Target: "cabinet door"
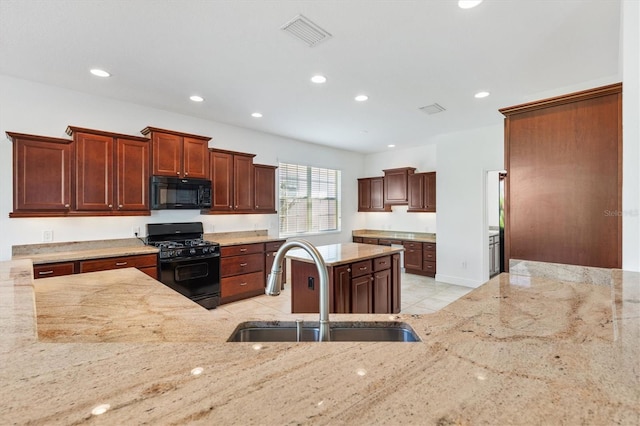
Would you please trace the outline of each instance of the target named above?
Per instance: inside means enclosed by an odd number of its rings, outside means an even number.
[[[182,147],[183,151],[182,156],[182,171],[184,177],[207,179],[209,178],[209,162],[208,141],[201,139],[188,137],[184,137]]]
[[[384,202],[384,178],[379,177],[377,178],[371,178],[370,183],[370,209],[377,211],[382,211],[386,210]]]
[[[408,176],[414,174],[415,168],[401,168],[399,169],[394,169],[384,170],[384,203],[391,205],[408,205]]]
[[[373,273],[373,313],[391,313],[391,270],[389,269],[380,271]]]
[[[351,270],[349,265],[342,265],[334,268],[333,285],[333,307],[332,312],[337,313],[351,313],[351,279],[350,274]]]
[[[371,283],[373,279],[370,273],[356,278],[351,279],[351,297],[352,295],[351,313],[372,313],[372,304]]]
[[[422,247],[421,243],[409,243],[405,242],[404,245],[405,250],[404,259],[404,264],[406,269],[422,270],[423,264],[423,256]]]
[[[44,138],[36,137],[32,140],[26,136],[8,133],[9,137],[13,140],[14,206],[14,211],[29,210],[69,210],[71,202],[71,156],[72,152],[70,140],[62,140],[48,141]]]
[[[371,208],[371,179],[365,178],[367,179],[358,179],[358,211],[369,211]]]
[[[275,213],[276,211],[276,198],[275,179],[276,167],[272,166],[254,165],[254,183],[255,199],[254,210],[266,213],[268,212]]]
[[[425,190],[424,201],[424,205],[425,211],[430,212],[436,212],[436,172],[430,172],[424,174],[424,186]]]
[[[422,210],[425,205],[425,201],[424,197],[425,193],[425,183],[424,174],[420,173],[408,176],[408,210]]]
[[[152,132],[152,153],[153,175],[170,176],[181,176],[182,154],[183,150],[182,148],[183,138],[177,135],[158,132]]]
[[[253,156],[234,155],[233,163],[234,165],[234,210],[239,211],[251,211],[254,207],[254,179]]]
[[[210,154],[210,160],[212,187],[213,192],[212,197],[212,205],[211,210],[224,211],[233,211],[233,155],[228,153],[213,151]]]
[[[116,146],[117,158],[116,163],[117,173],[117,182],[116,186],[117,196],[117,210],[149,210],[149,196],[148,192],[149,184],[149,142],[119,138],[116,141]]]
[[[76,133],[74,137],[76,144],[76,210],[113,210],[113,195],[114,181],[113,174],[114,138],[108,136],[85,133]]]

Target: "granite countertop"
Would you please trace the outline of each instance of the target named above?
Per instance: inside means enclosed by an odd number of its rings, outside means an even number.
[[[0,367],[2,408],[0,418],[2,424],[330,424],[638,424],[640,417],[640,384],[638,360],[640,349],[640,273],[603,270],[595,273],[520,264],[509,274],[501,274],[433,315],[331,315],[331,321],[404,321],[424,340],[420,343],[225,343],[238,322],[293,320],[295,315],[224,311],[210,312],[166,288],[162,284],[133,269],[106,271],[33,281],[30,260],[0,262]],[[109,408],[103,415],[91,414],[98,407]]]
[[[374,238],[393,239],[421,242],[425,242],[436,243],[436,234],[432,233],[423,233],[399,231],[394,231],[372,230],[364,229],[362,230],[356,230],[352,231],[352,236],[355,237]]]
[[[157,248],[145,245],[143,241],[136,238],[129,239],[100,240],[92,241],[70,242],[24,245],[13,246],[12,251],[12,260],[27,259],[31,259],[34,264],[41,264],[72,261],[95,259],[146,254],[155,254],[159,252]]]
[[[273,241],[281,241],[287,239],[268,235],[266,231],[244,231],[240,232],[218,233],[204,233],[204,239],[218,243],[222,246],[229,246],[247,244],[272,242]]]
[[[321,255],[327,266],[336,266],[353,262],[402,252],[404,248],[397,248],[367,244],[355,243],[347,243],[345,244],[335,244],[320,246],[316,247]],[[286,255],[289,259],[313,263],[312,258],[307,252],[301,249],[292,249]]]

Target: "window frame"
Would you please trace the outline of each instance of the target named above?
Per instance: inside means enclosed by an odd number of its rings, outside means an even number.
[[[341,232],[341,190],[342,170],[297,163],[280,161],[278,168],[278,232],[280,237],[297,237],[332,234]],[[283,201],[297,199],[306,200],[304,209],[306,215],[304,231],[292,231],[288,229],[297,226],[283,226],[283,220],[296,217],[296,215],[287,215],[288,209],[283,206]],[[334,201],[335,207],[333,213],[328,214],[329,220],[335,222],[335,228],[320,230],[316,216],[320,214],[317,210],[314,216],[314,201]],[[300,170],[305,170],[304,178],[297,181],[304,181],[306,185],[304,194],[298,197],[290,196],[283,196],[284,186],[288,182],[294,182],[291,178],[287,179],[287,175],[300,174]],[[326,194],[335,194],[335,196],[318,197],[317,191],[314,195],[314,182],[317,185],[328,184],[332,179],[336,185],[326,190]],[[294,191],[300,192],[300,188],[297,184]],[[322,179],[323,174],[332,176]]]

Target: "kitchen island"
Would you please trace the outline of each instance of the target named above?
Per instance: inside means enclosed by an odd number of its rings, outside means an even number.
[[[239,322],[292,320],[298,317],[317,319],[315,314],[258,315],[247,312],[214,315],[133,268],[34,280],[30,260],[0,262],[0,330],[1,424],[283,424],[636,424],[640,421],[640,386],[638,356],[640,352],[640,274],[607,269],[599,275],[599,284],[589,284],[589,274],[544,268],[537,277],[531,268],[513,268],[512,274],[502,274],[436,313],[425,315],[382,315],[334,314],[332,321],[401,321],[410,325],[423,341],[419,343],[226,343]],[[199,329],[188,338],[172,331],[177,328]],[[117,305],[133,305],[137,299],[139,307],[134,316]],[[65,321],[64,298],[75,312]],[[98,330],[112,330],[111,338],[100,337]],[[50,330],[46,337],[39,337],[40,329]],[[55,329],[64,334],[57,340]]]
[[[401,289],[400,254],[404,249],[357,243],[335,244],[316,247],[327,267],[329,283],[329,308],[331,313],[399,313],[401,305]],[[292,313],[319,312],[319,275],[310,255],[300,248],[287,252],[287,258],[291,259],[291,269]]]

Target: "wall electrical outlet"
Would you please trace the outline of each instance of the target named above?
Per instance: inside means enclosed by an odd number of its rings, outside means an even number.
[[[52,242],[53,240],[53,230],[46,230],[42,231],[42,242]]]
[[[132,228],[132,232],[134,236],[139,237],[140,237],[140,227],[138,226],[133,226]]]
[[[461,267],[463,268],[461,269],[467,269],[467,261],[465,260],[466,261],[462,261]]]

